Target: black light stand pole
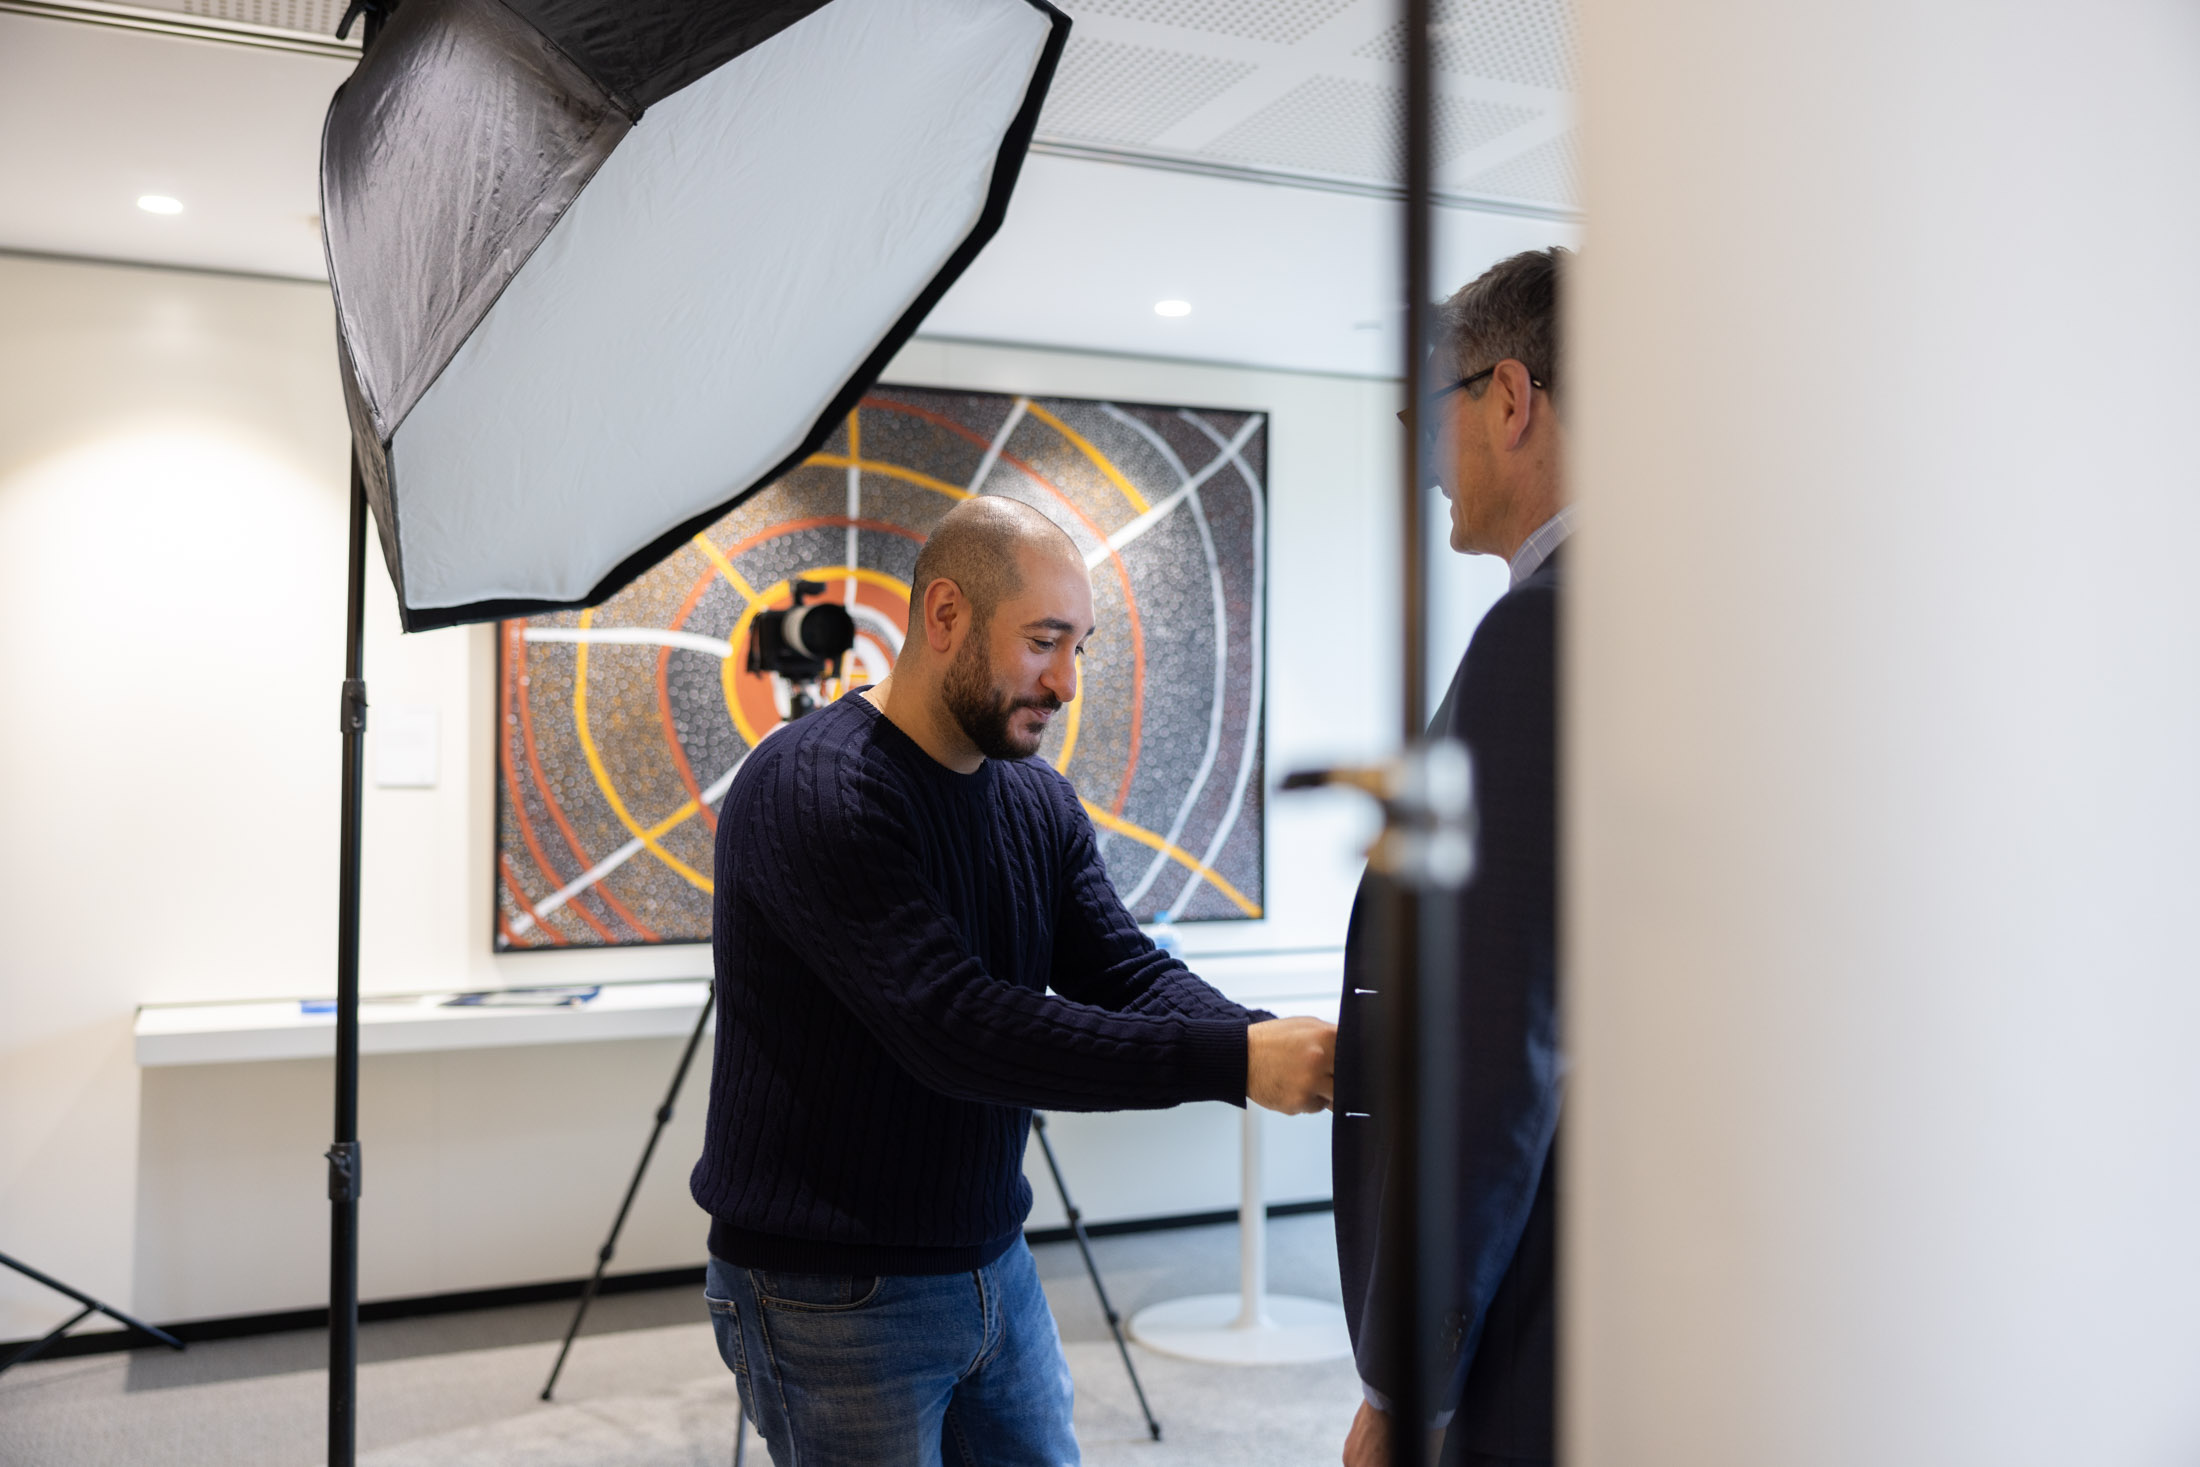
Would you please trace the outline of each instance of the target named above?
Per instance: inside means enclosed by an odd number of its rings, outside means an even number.
[[[1427,738],[1427,584],[1426,486],[1436,477],[1422,415],[1430,411],[1433,278],[1430,0],[1402,0],[1406,46],[1404,270],[1407,440],[1403,457],[1399,565],[1400,757],[1380,766],[1295,771],[1281,782],[1285,791],[1343,784],[1376,797],[1384,811],[1383,832],[1369,853],[1368,879],[1374,915],[1369,966],[1384,1013],[1380,1137],[1385,1158],[1371,1339],[1358,1342],[1381,1362],[1392,1391],[1387,1419],[1391,1463],[1419,1467],[1432,1455],[1429,1422],[1445,1403],[1464,1322],[1454,1311],[1457,1186],[1458,895],[1473,869],[1472,771],[1464,748],[1447,736]]]
[[[597,1256],[594,1271],[582,1293],[575,1314],[539,1399],[550,1401],[562,1367],[597,1292],[657,1145],[673,1116],[676,1101],[713,1011],[715,988],[708,995],[680,1059],[663,1102],[656,1112],[654,1125],[608,1235]]]
[[[1107,1323],[1116,1343],[1147,1425],[1151,1439],[1158,1442],[1162,1435],[1161,1427],[1151,1410],[1127,1347],[1120,1317],[1109,1298],[1093,1255],[1081,1213],[1072,1202],[1046,1131],[1044,1115],[1035,1111],[1032,1116],[1033,1127],[1064,1208],[1070,1229],[1095,1288]]]
[[[1433,82],[1430,49],[1431,0],[1402,0],[1405,43],[1405,377],[1409,428],[1401,496],[1400,620],[1402,761],[1389,803],[1389,825],[1372,865],[1382,873],[1381,984],[1390,1018],[1386,1141],[1392,1181],[1383,1207],[1383,1254],[1395,1261],[1385,1319],[1399,1394],[1390,1417],[1393,1463],[1421,1464],[1432,1455],[1428,1423],[1441,1407],[1461,1324],[1452,1313],[1454,1259],[1457,990],[1457,890],[1471,856],[1461,831],[1467,815],[1468,773],[1461,751],[1427,742],[1428,566],[1426,487],[1435,477],[1421,415],[1430,411],[1433,279]]]
[[[331,1202],[327,1454],[328,1467],[353,1467],[355,1457],[358,1312],[358,1206],[362,1185],[358,1114],[360,906],[364,739],[368,704],[363,673],[364,601],[368,510],[363,473],[355,443],[350,464],[345,666],[341,695],[342,764],[333,1141],[326,1154],[328,1195]],[[371,49],[396,0],[350,0],[335,34],[343,39],[356,19],[362,22],[362,56]]]
[[[355,451],[351,469],[345,663],[341,700],[342,764],[335,1063],[334,1140],[328,1151],[328,1193],[331,1205],[329,1321],[328,1458],[329,1467],[352,1467],[355,1455],[358,1304],[358,1203],[361,1192],[361,1157],[358,1130],[359,972],[363,766],[367,700],[362,673],[367,507],[363,477]]]
[[[1401,749],[1411,750],[1423,739],[1428,715],[1426,685],[1426,490],[1432,466],[1423,460],[1428,437],[1420,421],[1429,385],[1428,354],[1431,342],[1432,252],[1432,77],[1428,38],[1433,0],[1403,0],[1406,52],[1405,99],[1405,217],[1403,222],[1405,313],[1405,383],[1409,429],[1404,468],[1400,559]]]

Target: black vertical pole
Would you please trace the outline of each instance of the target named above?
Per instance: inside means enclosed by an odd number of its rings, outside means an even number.
[[[1455,1178],[1456,904],[1451,882],[1433,879],[1426,861],[1395,862],[1383,884],[1382,969],[1390,1021],[1387,1145],[1392,1179],[1384,1201],[1382,1250],[1394,1263],[1383,1314],[1398,1390],[1390,1417],[1392,1462],[1407,1467],[1429,1461],[1429,1421],[1449,1403],[1443,1396],[1458,1328],[1450,1316]],[[1404,373],[1409,425],[1401,497],[1400,605],[1401,741],[1410,767],[1423,749],[1428,715],[1428,559],[1425,490],[1435,476],[1423,420],[1432,383],[1429,355],[1433,339],[1433,81],[1430,50],[1431,0],[1402,0],[1405,47]]]
[[[364,740],[367,702],[363,671],[363,632],[367,515],[364,480],[355,449],[351,466],[345,660],[341,699],[342,777],[337,962],[334,1140],[328,1151],[328,1190],[331,1203],[329,1318],[328,1459],[329,1467],[351,1467],[354,1461],[358,1309],[358,1202],[362,1185],[358,1128],[359,976],[361,859]]]
[[[1431,129],[1432,80],[1428,41],[1431,0],[1403,0],[1406,49],[1405,104],[1405,181],[1404,256],[1406,384],[1409,430],[1405,461],[1400,569],[1401,741],[1408,750],[1422,739],[1428,714],[1426,688],[1426,599],[1425,490],[1432,466],[1424,461],[1423,446],[1428,440],[1420,425],[1429,378],[1427,358],[1431,335],[1432,228],[1431,223],[1432,144]]]
[[[355,441],[350,466],[345,664],[341,695],[342,766],[333,1140],[326,1154],[331,1212],[329,1314],[328,1467],[352,1467],[355,1459],[358,1314],[358,1203],[362,1188],[362,1161],[358,1130],[359,980],[363,766],[367,705],[363,668],[364,608],[368,511],[363,472]],[[335,34],[344,38],[355,18],[362,22],[362,57],[371,49],[396,0],[350,0]]]

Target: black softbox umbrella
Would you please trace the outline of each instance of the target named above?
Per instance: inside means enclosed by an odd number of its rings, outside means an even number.
[[[332,103],[323,144],[323,216],[353,438],[406,627],[412,630],[601,601],[740,498],[814,451],[999,226],[1069,23],[1042,0],[404,0]]]
[[[1042,0],[353,0],[369,22],[364,58],[330,105],[322,149],[323,220],[354,453],[345,681],[334,1142],[328,1154],[332,1209],[329,1462],[353,1461],[357,1314],[359,848],[366,698],[361,665],[368,504],[408,631],[601,601],[734,504],[813,452],[999,227],[1070,22]]]

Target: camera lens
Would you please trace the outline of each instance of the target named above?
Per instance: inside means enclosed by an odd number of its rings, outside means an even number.
[[[843,655],[852,648],[855,635],[854,620],[840,604],[825,602],[796,607],[787,613],[780,632],[788,647],[801,655],[821,661],[830,661]]]

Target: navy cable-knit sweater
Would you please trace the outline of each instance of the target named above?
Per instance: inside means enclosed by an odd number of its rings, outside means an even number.
[[[1032,1201],[1021,1167],[1031,1108],[1097,1110],[1165,1107],[1193,1100],[1245,1101],[1249,1012],[1223,998],[1144,936],[1115,896],[1073,786],[1043,762],[990,760],[968,776],[937,763],[862,696],[853,694],[766,738],[745,761],[722,806],[717,833],[714,920],[718,1021],[704,1151],[691,1176],[691,1194],[712,1216],[711,1253],[742,1266],[810,1272],[908,1274],[960,1272],[993,1261],[1017,1236]]]

